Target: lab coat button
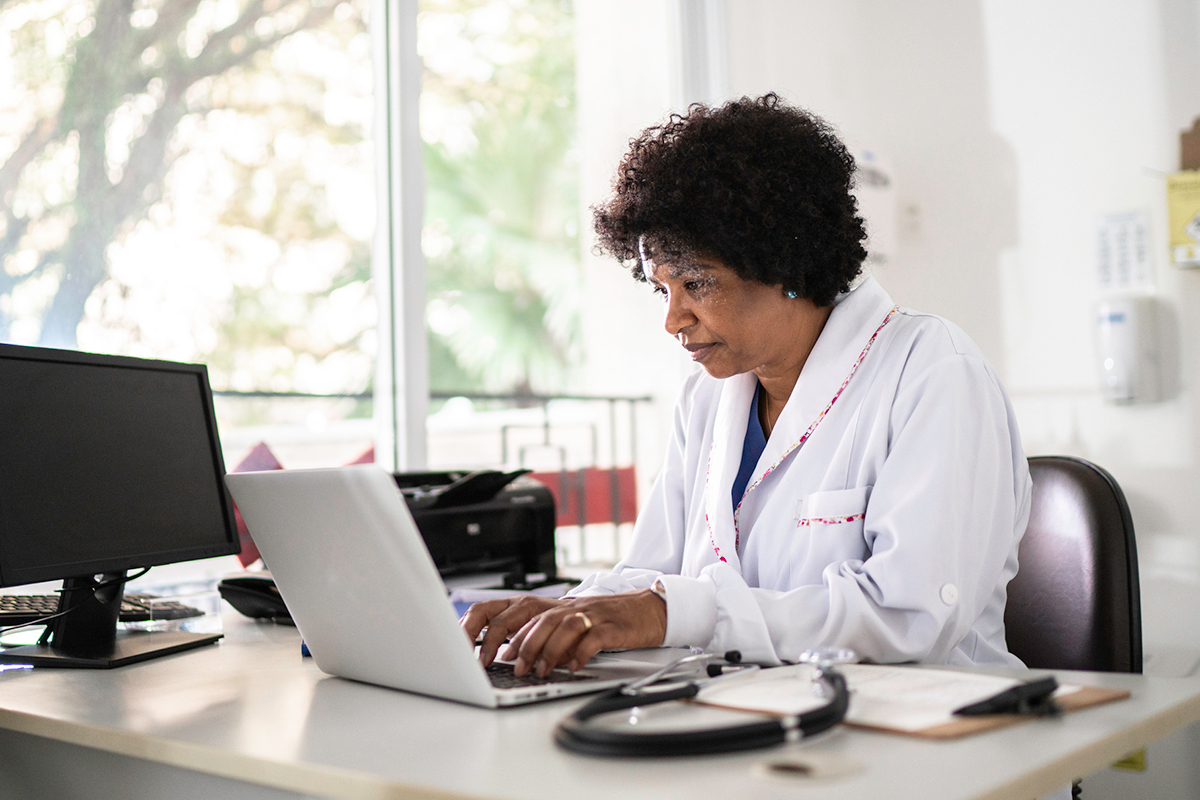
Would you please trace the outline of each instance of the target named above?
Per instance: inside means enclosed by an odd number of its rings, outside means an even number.
[[[958,589],[954,584],[948,583],[941,587],[940,594],[941,600],[948,605],[953,605],[957,602],[958,596]]]

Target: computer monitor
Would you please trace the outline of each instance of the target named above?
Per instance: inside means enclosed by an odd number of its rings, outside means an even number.
[[[4,650],[0,662],[79,667],[114,667],[214,642],[220,635],[175,631],[117,631],[123,586],[129,570],[235,553],[240,549],[231,500],[222,482],[225,472],[206,366],[13,345],[0,345],[0,587],[63,579],[58,616],[51,620],[38,644]]]

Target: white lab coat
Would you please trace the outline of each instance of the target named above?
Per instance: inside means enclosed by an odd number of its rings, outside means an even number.
[[[700,371],[688,377],[679,399],[665,464],[638,519],[629,555],[610,572],[590,576],[572,594],[589,595],[646,589],[661,575],[667,592],[667,644],[696,646],[715,651],[740,650],[747,660],[774,664],[816,647],[848,647],[877,662],[1021,665],[1006,649],[1003,620],[1007,584],[1017,571],[1017,548],[1029,516],[1031,483],[1012,408],[997,377],[972,341],[956,326],[938,317],[899,309],[870,277],[855,290],[840,296],[769,438],[735,522],[730,492],[739,464],[756,377],[751,372],[720,381]],[[816,421],[810,436],[796,449],[790,449]]]

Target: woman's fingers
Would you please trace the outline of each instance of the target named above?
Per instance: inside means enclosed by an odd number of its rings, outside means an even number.
[[[478,603],[471,605],[459,622],[472,642],[476,641],[480,633],[488,624],[490,619],[508,607],[508,598]]]
[[[478,656],[481,663],[486,667],[492,663],[498,650],[508,637],[511,630],[519,626],[509,613],[512,609],[507,609],[489,620],[488,626],[481,642]]]
[[[577,643],[566,664],[567,668],[572,672],[578,671],[595,655],[605,648],[603,641],[603,634],[587,634]]]
[[[591,639],[594,647],[592,654],[602,649],[605,628],[592,619],[592,615],[584,611],[572,611],[568,609],[565,616],[545,640],[535,663],[538,675],[543,677],[556,667],[573,662],[584,663],[591,656],[581,657],[579,653],[585,639]]]
[[[501,656],[506,660],[515,660],[514,671],[518,676],[534,670],[543,677],[556,666],[566,665],[576,671],[601,649],[652,647],[662,644],[666,627],[665,606],[661,598],[646,590],[620,595],[557,600],[529,597],[514,598],[474,605],[463,622],[469,632],[486,615],[487,632],[480,650],[480,659],[485,665],[491,663],[505,638],[510,642]]]
[[[515,657],[514,674],[523,675],[535,666],[536,658],[541,649],[541,644],[550,631],[559,624],[560,614],[556,609],[541,614],[527,622],[512,638],[506,654],[509,658]]]
[[[505,651],[501,655],[502,659],[510,661],[518,658],[519,650],[526,636],[535,623],[538,621],[539,617],[534,617],[523,625],[516,633],[509,637]]]
[[[464,617],[463,625],[469,636],[474,630],[476,637],[485,624],[487,629],[480,646],[479,659],[485,666],[490,665],[500,647],[510,635],[521,629],[532,617],[564,601],[528,596],[520,596],[476,604],[472,606]],[[485,622],[480,624],[481,617]]]
[[[543,677],[552,669],[565,661],[558,660],[564,650],[575,642],[586,630],[582,617],[569,605],[542,614],[523,628],[515,642],[517,654],[514,672],[520,676],[533,668],[539,676]]]
[[[574,670],[583,666],[593,655],[605,648],[637,648],[659,646],[663,641],[666,629],[665,605],[662,599],[647,590],[618,595],[574,599],[529,621],[514,639],[509,652],[517,656],[515,672],[522,674],[532,668],[543,676],[556,666],[567,665]]]

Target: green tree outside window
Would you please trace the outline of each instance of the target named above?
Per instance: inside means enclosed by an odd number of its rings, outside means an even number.
[[[423,0],[419,20],[419,45],[424,66],[421,114],[428,187],[423,243],[428,274],[431,386],[433,390],[550,391],[563,388],[579,358],[579,211],[573,18],[568,5],[558,0]]]

